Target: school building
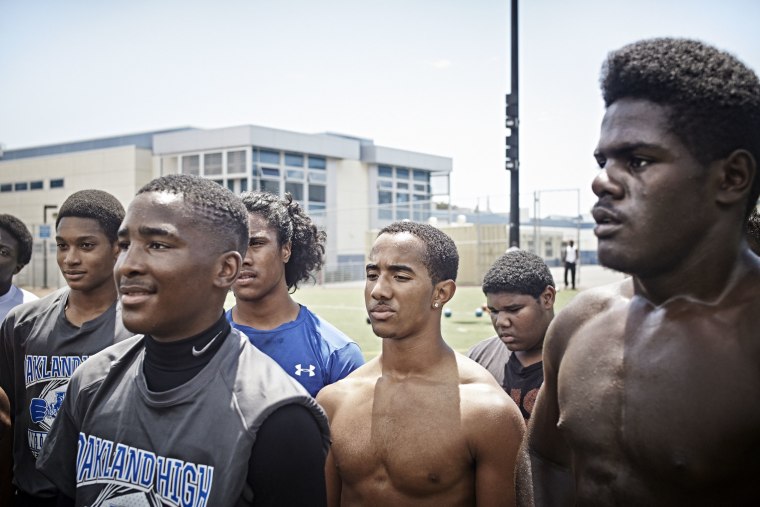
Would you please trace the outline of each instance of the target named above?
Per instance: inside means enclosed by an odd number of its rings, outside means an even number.
[[[111,192],[126,207],[138,189],[154,177],[177,173],[199,175],[213,180],[237,193],[249,190],[264,190],[279,194],[290,192],[327,234],[326,263],[319,280],[323,282],[362,279],[364,272],[366,231],[379,228],[398,219],[430,220],[435,201],[450,203],[449,188],[452,158],[377,145],[370,139],[332,133],[309,134],[250,125],[214,129],[204,129],[187,127],[5,151],[0,153],[0,211],[15,215],[25,222],[36,237],[33,259],[15,281],[20,284],[41,287],[58,287],[65,283],[59,274],[55,260],[54,223],[57,209],[70,194],[82,189],[95,188]]]

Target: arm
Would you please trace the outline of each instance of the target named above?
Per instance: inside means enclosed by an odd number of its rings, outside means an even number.
[[[324,506],[326,500],[324,470],[325,456],[322,444],[322,434],[316,421],[308,409],[300,405],[290,404],[275,410],[263,423],[259,429],[249,462],[248,481],[254,493],[254,506],[304,505]]]
[[[558,428],[560,413],[558,398],[558,371],[568,341],[583,319],[583,312],[571,304],[556,317],[547,331],[543,353],[544,381],[532,413],[526,438],[520,451],[519,458],[517,484],[521,505],[549,506],[574,504],[574,482],[571,469],[571,451]]]
[[[523,418],[515,403],[499,389],[497,401],[490,399],[488,410],[482,410],[469,421],[473,432],[473,452],[475,459],[475,499],[477,507],[515,505],[515,468],[519,447],[525,432],[525,426]]]
[[[342,480],[334,460],[334,455],[332,449],[329,450],[325,466],[325,476],[328,507],[339,507],[341,504],[342,488]],[[335,385],[328,385],[318,393],[316,400],[323,408],[330,422],[332,422],[335,408],[332,399],[333,392],[336,388]]]
[[[13,472],[13,445],[12,408],[8,392],[13,396],[12,381],[14,373],[12,366],[13,351],[12,346],[12,331],[15,320],[11,315],[3,323],[0,333],[0,505],[13,505],[13,488],[12,484]]]

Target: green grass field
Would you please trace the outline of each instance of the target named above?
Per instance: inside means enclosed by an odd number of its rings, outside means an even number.
[[[302,286],[294,295],[294,299],[307,307],[331,323],[357,342],[360,346],[367,360],[379,354],[381,347],[381,340],[374,335],[371,327],[366,320],[367,315],[364,304],[363,286],[353,285],[342,287]],[[452,317],[443,317],[442,335],[449,345],[460,352],[464,353],[474,344],[495,334],[486,312],[480,317],[475,316],[475,310],[486,302],[480,287],[457,287],[456,294],[446,307],[452,309]],[[555,313],[567,304],[577,291],[559,291],[555,304]],[[225,306],[228,308],[234,305],[234,297],[230,293]]]

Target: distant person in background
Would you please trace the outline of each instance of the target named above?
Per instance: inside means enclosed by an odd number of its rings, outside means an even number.
[[[0,386],[8,394],[14,427],[13,458],[14,462],[13,481],[16,490],[14,500],[3,498],[0,505],[39,506],[56,505],[58,494],[56,487],[35,468],[36,461],[61,406],[71,374],[90,356],[115,343],[133,335],[123,327],[113,274],[114,266],[118,255],[117,232],[124,215],[124,208],[113,195],[99,190],[83,190],[70,195],[60,207],[56,221],[57,264],[68,286],[37,300],[16,307],[9,312],[0,329]]]
[[[6,214],[0,214],[0,323],[11,309],[23,303],[39,299],[35,295],[12,284],[12,280],[31,259],[33,239],[27,227],[16,217]],[[12,444],[10,402],[5,392],[0,388],[0,499],[9,498],[12,490],[11,478],[12,474]]]
[[[487,309],[497,336],[481,341],[469,350],[468,356],[486,368],[517,404],[526,422],[530,417],[539,389],[543,382],[542,355],[544,336],[554,316],[555,284],[549,268],[539,256],[523,250],[518,250],[502,254],[490,268],[484,277],[482,289],[487,299]]]
[[[12,284],[13,276],[17,274],[29,263],[32,253],[33,238],[24,223],[14,216],[7,214],[0,214],[0,323],[10,309],[23,303],[36,300],[37,296]]]
[[[431,225],[412,222],[396,222],[381,230],[373,245],[366,268],[365,301],[374,333],[382,339],[382,353],[342,380],[323,389],[318,398],[329,416],[333,443],[327,461],[328,505],[333,506],[470,506],[514,505],[514,468],[518,449],[524,433],[524,422],[518,409],[486,370],[447,345],[441,334],[442,310],[455,294],[459,256],[454,242],[445,234]]]
[[[289,193],[282,199],[268,192],[249,192],[240,196],[248,212],[250,240],[239,277],[233,286],[236,305],[225,313],[233,327],[244,333],[255,346],[271,357],[290,375],[303,385],[312,396],[316,396],[322,387],[342,379],[365,362],[362,353],[356,343],[332,325],[293,299],[291,294],[296,291],[300,282],[308,280],[323,264],[325,233],[320,231]]]
[[[574,240],[569,240],[568,244],[565,249],[563,254],[564,270],[564,286],[566,290],[568,287],[568,271],[571,275],[571,279],[572,289],[575,290],[576,286],[576,274],[577,252],[577,248],[575,247]]]
[[[747,239],[750,247],[755,254],[760,255],[760,215],[758,212],[757,208],[753,208],[751,213],[747,222]]]

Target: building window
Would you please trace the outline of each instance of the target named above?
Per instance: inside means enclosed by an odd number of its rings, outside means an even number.
[[[309,185],[309,199],[310,203],[315,202],[322,203],[326,203],[326,187],[323,185]]]
[[[199,155],[193,155],[189,156],[182,156],[182,174],[193,175],[198,175],[200,174],[199,170],[200,166]]]
[[[304,186],[302,183],[298,183],[286,182],[285,187],[286,192],[290,193],[295,201],[303,202],[304,198]]]
[[[399,189],[408,190],[409,186],[409,184],[404,182],[399,182],[396,184],[396,188]]]
[[[14,190],[17,191],[24,191],[28,190],[28,183],[26,182],[18,182],[14,184]]]
[[[429,180],[429,175],[430,173],[426,171],[416,170],[417,169],[413,170],[413,179],[416,181],[428,182]]]
[[[308,178],[310,182],[319,183],[324,183],[327,181],[327,177],[326,173],[322,172],[318,172],[310,171],[308,175]]]
[[[280,186],[279,181],[265,180],[261,180],[260,185],[261,183],[261,191],[271,193],[275,195],[280,195]]]
[[[246,151],[231,151],[227,153],[227,172],[230,174],[240,174],[245,172]]]
[[[397,192],[396,195],[396,200],[397,204],[401,204],[410,202],[409,201],[409,194],[405,192]]]
[[[41,180],[36,180],[38,181],[34,181],[30,182],[30,190],[40,190],[44,188],[44,182]]]
[[[248,180],[245,178],[239,180],[240,182],[240,192],[247,192],[248,190]]]
[[[427,192],[427,185],[423,184],[414,184],[414,190],[417,192]]]
[[[13,190],[13,185],[9,183],[7,184],[0,184],[0,193],[8,192],[12,192]]]
[[[286,172],[286,179],[296,181],[305,181],[305,170],[289,169]]]
[[[409,169],[400,167],[399,167],[397,168],[396,169],[396,175],[397,179],[409,180]]]
[[[261,167],[262,172],[262,176],[266,177],[275,178],[279,178],[280,174],[280,170],[276,168]]]
[[[259,152],[259,161],[263,163],[273,164],[280,165],[280,153],[275,151],[265,150],[261,149]]]
[[[64,186],[64,179],[60,178],[62,179],[51,179],[49,183],[49,187],[52,189],[53,188],[63,188]]]
[[[304,167],[304,156],[301,154],[285,153],[285,165],[293,167]]]
[[[326,170],[326,159],[323,157],[308,156],[308,167],[311,169]]]
[[[209,153],[204,155],[204,176],[217,176],[222,174],[222,153]]]
[[[380,177],[384,177],[391,178],[393,175],[393,171],[392,167],[383,165],[379,165],[381,166],[378,166],[378,176]]]
[[[553,241],[549,240],[545,242],[545,257],[550,258],[554,256],[553,249]]]

